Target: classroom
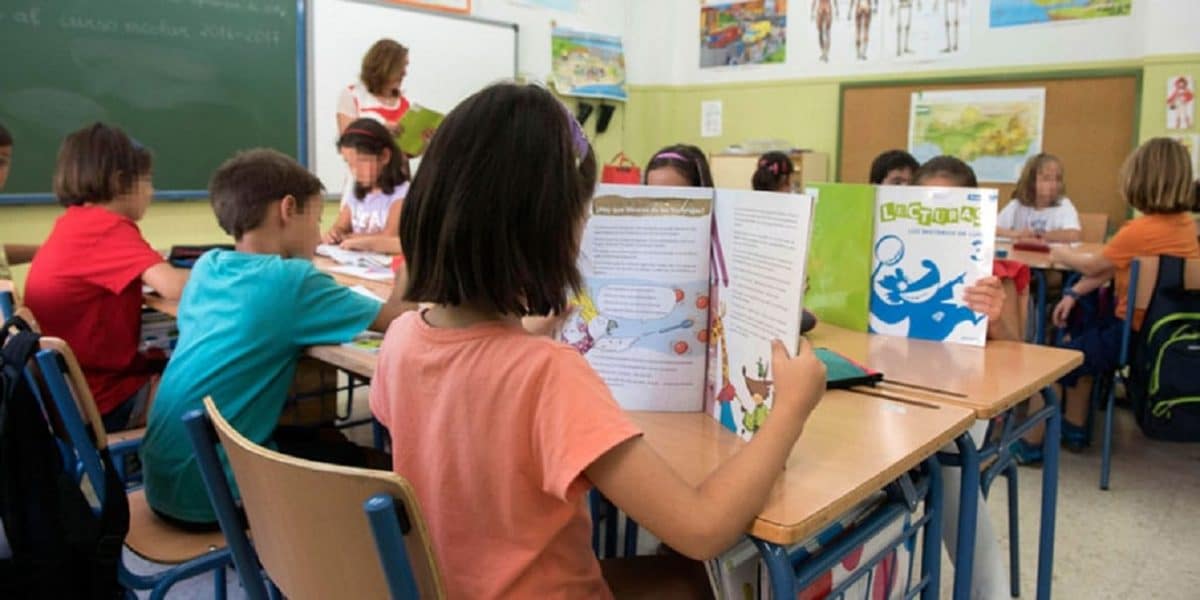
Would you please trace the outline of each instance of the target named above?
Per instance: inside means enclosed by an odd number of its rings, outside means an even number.
[[[1200,70],[1200,1],[1178,0],[13,0],[0,4],[0,380],[0,598],[614,598],[811,599],[1196,598],[1200,583],[1200,252],[1200,135],[1194,102]]]

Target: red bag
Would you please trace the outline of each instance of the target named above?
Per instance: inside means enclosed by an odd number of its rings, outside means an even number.
[[[641,172],[638,166],[622,152],[619,152],[611,161],[603,166],[601,180],[603,183],[618,184],[632,184],[636,185],[641,183]]]

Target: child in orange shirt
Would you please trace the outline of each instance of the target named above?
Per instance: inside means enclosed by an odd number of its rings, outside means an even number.
[[[1064,296],[1052,313],[1054,325],[1064,326],[1079,297],[1096,290],[1112,278],[1116,303],[1115,315],[1103,315],[1099,320],[1090,323],[1066,345],[1084,352],[1084,364],[1061,380],[1067,388],[1062,429],[1063,442],[1071,449],[1079,449],[1086,445],[1087,433],[1084,429],[1094,377],[1113,370],[1118,362],[1126,307],[1131,264],[1135,257],[1165,255],[1189,258],[1200,257],[1196,226],[1189,213],[1193,209],[1195,189],[1189,153],[1183,145],[1169,138],[1155,138],[1141,145],[1125,162],[1120,173],[1120,190],[1125,200],[1144,215],[1126,223],[1108,243],[1099,255],[1082,253],[1066,247],[1053,247],[1051,254],[1052,260],[1066,265],[1083,275],[1082,279],[1064,292]],[[1132,330],[1139,330],[1144,315],[1139,311],[1133,315]]]
[[[699,486],[684,481],[650,446],[582,356],[567,345],[525,332],[520,317],[565,312],[571,291],[581,285],[576,259],[596,176],[595,158],[578,124],[549,92],[536,86],[497,84],[469,97],[448,115],[431,144],[402,211],[400,238],[410,271],[406,299],[435,306],[397,318],[384,336],[370,398],[372,412],[392,431],[393,469],[411,481],[426,515],[448,596],[470,598],[612,597],[592,550],[586,492],[594,485],[619,508],[673,548],[694,559],[711,558],[732,545],[763,506],[791,448],[825,389],[824,367],[807,346],[791,359],[780,342],[774,342],[773,366],[777,392],[773,413],[753,440]],[[702,569],[698,570],[698,590],[708,587]]]

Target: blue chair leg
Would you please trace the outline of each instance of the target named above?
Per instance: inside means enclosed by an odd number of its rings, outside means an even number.
[[[1010,592],[1013,598],[1020,597],[1020,581],[1019,570],[1020,566],[1019,551],[1019,544],[1018,467],[1016,463],[1012,463],[1007,467],[1005,476],[1007,485],[1010,568]]]
[[[628,558],[637,555],[637,546],[639,530],[638,524],[631,518],[627,514],[625,524],[624,556]]]
[[[612,558],[617,556],[617,545],[619,512],[615,506],[608,499],[601,495],[603,503],[605,515],[605,541],[604,545],[606,558]]]
[[[1113,440],[1113,427],[1115,407],[1115,399],[1116,387],[1115,382],[1110,387],[1107,396],[1104,430],[1102,444],[1102,459],[1100,485],[1100,490],[1108,490],[1109,486],[1111,463],[1111,456]]]
[[[1062,413],[1062,404],[1053,387],[1047,387],[1042,391],[1047,404],[1054,408],[1046,422],[1045,434],[1043,442],[1042,499],[1039,538],[1039,547],[1037,571],[1037,600],[1049,600],[1051,591],[1054,551],[1054,541],[1056,525],[1057,500]]]
[[[226,575],[225,569],[224,568],[213,571],[214,579],[214,600],[226,600],[227,596]]]

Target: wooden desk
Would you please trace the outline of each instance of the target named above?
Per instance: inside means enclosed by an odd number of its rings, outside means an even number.
[[[997,251],[1006,251],[1008,255],[1004,259],[1017,261],[1026,264],[1032,269],[1064,271],[1072,271],[1069,267],[1060,263],[1055,263],[1050,260],[1050,254],[1046,253],[1012,249],[1013,242],[998,242],[996,244]],[[1076,252],[1094,254],[1100,253],[1104,245],[1100,243],[1081,243],[1070,248]]]
[[[816,347],[828,347],[883,373],[886,381],[870,392],[896,398],[920,398],[940,404],[970,408],[978,419],[988,419],[1004,413],[1039,390],[1043,390],[1047,406],[1028,418],[1025,428],[1043,420],[1047,422],[1043,445],[1044,454],[1041,517],[1039,541],[1037,599],[1049,600],[1052,573],[1058,473],[1058,450],[1061,416],[1051,384],[1083,362],[1082,354],[1076,351],[1016,342],[991,341],[984,347],[978,347],[861,333],[822,324],[807,335]],[[1018,430],[996,443],[976,452],[976,442],[967,435],[955,440],[959,450],[963,472],[961,488],[957,548],[974,548],[974,525],[976,517],[981,458],[1006,452],[1009,444],[1021,435]],[[955,575],[954,598],[966,598],[969,594],[973,552],[959,552]]]
[[[814,412],[763,510],[750,527],[748,534],[784,547],[804,541],[822,531],[836,519],[918,464],[968,429],[974,418],[970,410],[961,407],[911,404],[845,391],[830,391]],[[647,440],[686,481],[698,484],[745,443],[705,413],[629,412]]]
[[[394,286],[392,281],[384,282],[335,272],[330,269],[340,266],[331,259],[321,256],[315,256],[312,261],[315,267],[333,277],[335,281],[344,286],[351,287],[358,285],[364,287],[383,300],[389,298]]]
[[[1072,350],[1008,341],[989,341],[985,347],[979,347],[863,333],[823,324],[806,335],[815,347],[827,347],[883,373],[887,382],[881,389],[901,397],[912,394],[966,407],[975,411],[977,418],[986,419],[1002,413],[1063,376],[1083,362],[1082,354]]]

